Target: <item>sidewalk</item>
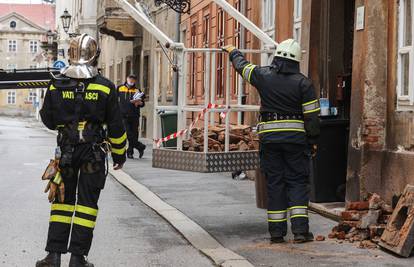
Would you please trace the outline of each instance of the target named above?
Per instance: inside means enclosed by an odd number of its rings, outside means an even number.
[[[357,248],[357,244],[340,244],[336,241],[330,240],[299,245],[290,242],[282,245],[270,245],[268,239],[266,216],[266,212],[255,207],[255,190],[253,181],[233,181],[230,174],[207,174],[158,169],[152,168],[151,151],[149,148],[143,159],[128,160],[123,170],[137,181],[147,187],[169,204],[177,208],[201,226],[227,248],[246,258],[256,266],[376,266],[413,266],[414,258],[408,259],[402,259],[395,257],[380,250],[365,250]],[[322,235],[327,236],[335,222],[312,212],[311,217],[311,229],[315,235]],[[287,239],[293,239],[290,234]]]

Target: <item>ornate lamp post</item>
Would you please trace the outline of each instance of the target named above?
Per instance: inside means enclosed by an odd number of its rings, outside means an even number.
[[[166,4],[175,11],[179,13],[190,13],[190,0],[154,0],[156,6],[160,6],[162,3]]]
[[[62,23],[63,28],[66,34],[67,33],[68,33],[70,26],[72,16],[70,14],[67,9],[65,9],[63,14],[60,16]]]
[[[70,14],[66,8],[65,10],[61,16],[60,16],[63,28],[65,32],[66,33],[68,34],[70,38],[78,36],[80,34],[74,33],[68,33],[70,28],[72,16]]]

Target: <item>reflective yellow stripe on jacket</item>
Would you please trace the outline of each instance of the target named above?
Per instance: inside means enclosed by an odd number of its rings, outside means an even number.
[[[300,120],[275,120],[277,121],[272,121],[259,123],[257,127],[257,131],[259,134],[273,132],[305,132],[304,123],[304,121]]]
[[[88,85],[87,90],[93,90],[100,91],[106,94],[110,94],[110,88],[101,84],[98,84],[92,83]]]
[[[302,105],[303,109],[303,113],[306,114],[315,113],[313,112],[318,112],[320,111],[320,107],[319,102],[317,99],[303,104]]]

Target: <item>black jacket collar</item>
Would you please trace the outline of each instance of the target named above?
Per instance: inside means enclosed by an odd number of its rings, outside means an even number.
[[[272,62],[271,67],[275,68],[277,72],[281,73],[290,74],[295,74],[300,73],[300,67],[299,62],[283,58],[278,57],[274,57],[273,61]]]

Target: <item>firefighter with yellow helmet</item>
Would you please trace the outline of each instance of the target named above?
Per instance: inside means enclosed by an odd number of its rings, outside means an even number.
[[[105,165],[107,152],[111,151],[115,169],[121,169],[126,159],[125,155],[126,135],[119,107],[116,89],[113,83],[99,74],[97,66],[100,51],[96,40],[86,33],[71,40],[69,51],[70,65],[61,71],[61,75],[53,78],[49,85],[40,114],[43,122],[49,129],[58,131],[57,148],[59,161],[58,168],[61,179],[51,181],[49,199],[52,203],[46,250],[48,253],[46,257],[36,263],[36,267],[55,267],[60,266],[61,254],[71,252],[69,267],[85,266],[89,267],[94,266],[85,259],[90,249],[98,211],[98,200],[101,191],[104,187],[107,171]]]

